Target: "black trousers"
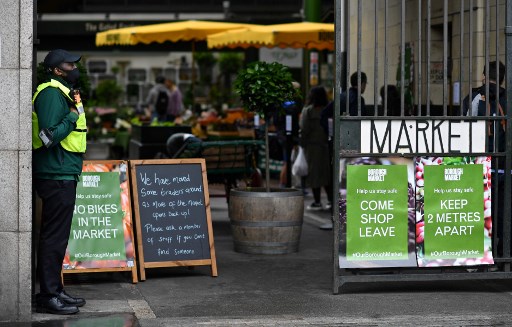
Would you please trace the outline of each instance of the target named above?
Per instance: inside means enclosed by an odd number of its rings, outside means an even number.
[[[40,297],[51,297],[60,293],[63,288],[61,277],[61,273],[62,265],[69,238],[75,202],[77,182],[72,180],[57,180],[35,179],[35,187],[37,192],[42,201],[42,215],[38,249],[37,272],[40,284]]]

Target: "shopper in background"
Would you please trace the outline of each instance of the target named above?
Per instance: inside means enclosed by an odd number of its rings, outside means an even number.
[[[463,101],[463,113],[468,116],[500,116],[504,119],[489,121],[486,129],[487,137],[487,151],[493,153],[506,151],[506,103],[507,101],[505,88],[501,87],[505,78],[506,68],[501,61],[489,62],[488,72],[489,76],[486,78],[486,68],[484,67],[482,78],[482,86],[472,89],[472,94],[465,97]],[[492,160],[492,166],[493,174],[497,174],[497,185],[493,183],[493,188],[497,186],[498,192],[498,210],[496,219],[498,228],[497,229],[498,242],[497,246],[498,254],[503,256],[503,220],[505,216],[504,212],[505,194],[505,157],[496,157],[498,161]],[[488,99],[486,99],[486,79],[488,80]]]
[[[321,86],[317,86],[310,90],[305,106],[302,111],[300,120],[301,136],[301,144],[304,148],[308,166],[308,175],[306,178],[306,183],[313,190],[314,201],[311,205],[307,206],[307,210],[322,210],[323,208],[321,201],[321,188],[323,187],[327,194],[328,202],[325,209],[330,209],[332,206],[332,183],[328,139],[327,135],[320,124],[320,118],[322,110],[328,103],[328,98],[325,88]]]
[[[164,76],[158,76],[155,80],[155,84],[150,90],[146,99],[146,103],[148,106],[148,110],[147,115],[150,116],[152,121],[156,120],[160,122],[163,122],[167,120],[167,113],[169,105],[171,95],[169,90],[165,84],[166,80]]]
[[[394,85],[387,85],[387,92],[385,92],[385,88],[383,85],[380,90],[380,97],[381,103],[382,113],[384,113],[385,102],[386,102],[387,112],[387,116],[401,116],[401,103],[400,94],[398,88]]]
[[[349,109],[349,113],[352,117],[358,115],[358,73],[354,72],[350,77],[350,82],[351,86],[348,91],[342,92],[340,96],[340,116],[347,112],[346,111],[347,94],[348,92]],[[320,124],[328,138],[329,152],[330,162],[331,166],[334,165],[334,132],[333,128],[334,110],[334,101],[332,101],[321,111]],[[361,96],[365,91],[367,84],[367,77],[364,72],[360,72],[360,83],[361,87],[360,92],[361,116],[369,115],[366,109],[364,98]]]
[[[463,101],[463,114],[469,116],[505,116],[506,104],[506,90],[501,86],[504,82],[506,67],[500,62],[493,61],[489,63],[489,74],[488,83],[489,101],[485,100],[486,92],[486,85],[485,66],[482,76],[482,85],[472,90],[471,99],[468,94]],[[501,120],[499,124],[488,129],[488,152],[501,151],[505,151],[505,120]],[[496,136],[499,136],[497,147],[494,147]]]
[[[75,203],[77,182],[82,171],[83,158],[86,148],[86,124],[85,115],[78,90],[72,90],[79,80],[79,71],[76,64],[82,57],[58,48],[49,52],[43,61],[48,77],[38,87],[33,99],[34,110],[33,115],[33,169],[35,190],[42,200],[42,213],[37,256],[37,273],[40,285],[40,293],[36,295],[36,311],[41,313],[62,314],[73,314],[79,312],[78,307],[85,305],[85,299],[71,297],[64,290],[61,278],[61,271],[70,233]]]
[[[350,78],[350,82],[351,86],[348,91],[349,109],[349,116],[358,116],[358,102],[357,98],[358,92],[358,75],[355,71]],[[321,114],[321,120],[320,122],[326,134],[330,135],[332,138],[332,120],[334,116],[333,112],[334,108],[334,101],[331,101],[323,110]],[[365,101],[362,95],[365,91],[367,84],[367,77],[365,73],[361,71],[361,88],[360,92],[361,96],[361,115],[364,116],[368,115],[366,108]],[[340,115],[346,112],[347,91],[343,91],[340,96]],[[328,127],[331,123],[331,128]]]
[[[183,105],[182,102],[182,94],[181,92],[175,83],[175,81],[171,79],[166,79],[165,83],[167,88],[168,88],[170,93],[168,106],[167,111],[167,121],[174,121],[176,117],[177,117],[182,113],[182,109]]]

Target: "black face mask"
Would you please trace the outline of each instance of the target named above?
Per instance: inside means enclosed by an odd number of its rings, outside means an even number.
[[[66,70],[60,69],[65,72],[66,72],[66,76],[63,76],[63,79],[73,86],[74,85],[78,82],[80,75],[79,69],[77,68],[75,68],[71,70]]]

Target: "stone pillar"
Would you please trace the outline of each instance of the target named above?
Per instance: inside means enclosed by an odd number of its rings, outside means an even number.
[[[32,217],[31,118],[33,36],[33,0],[4,0],[0,13],[0,321],[31,321],[31,282]]]

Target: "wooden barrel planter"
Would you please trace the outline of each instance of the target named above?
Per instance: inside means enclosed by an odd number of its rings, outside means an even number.
[[[267,193],[264,188],[251,188],[249,189],[234,189],[230,191],[229,214],[234,242],[234,248],[236,252],[255,254],[284,254],[298,251],[303,222],[304,202],[302,191],[294,189],[272,189]]]

